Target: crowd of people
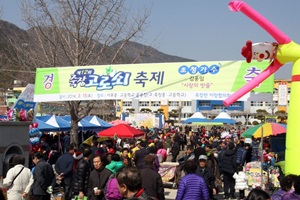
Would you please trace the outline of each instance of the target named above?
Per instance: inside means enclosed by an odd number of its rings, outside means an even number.
[[[43,138],[39,148],[33,148],[28,169],[25,165],[25,158],[19,154],[13,158],[14,167],[8,171],[3,181],[3,186],[7,191],[7,199],[27,199],[31,197],[35,200],[50,199],[52,194],[58,191],[63,192],[65,200],[70,200],[74,198],[95,200],[150,199],[165,200],[163,180],[159,172],[160,163],[167,161],[180,163],[176,169],[176,182],[178,187],[176,200],[191,199],[201,199],[205,200],[214,199],[219,192],[224,192],[224,199],[270,199],[275,200],[284,199],[300,199],[300,176],[293,175],[281,176],[281,189],[275,192],[272,197],[263,190],[254,187],[246,197],[245,191],[249,189],[244,168],[245,164],[260,158],[255,148],[256,143],[250,144],[244,143],[239,134],[221,139],[222,127],[215,127],[206,131],[204,127],[199,128],[197,132],[192,132],[189,126],[183,128],[172,128],[165,130],[157,129],[146,131],[147,138],[140,140],[123,140],[118,142],[111,140],[99,142],[99,138],[95,136],[90,145],[85,144],[77,145],[70,143],[70,136],[67,134],[56,142],[49,142],[48,136]],[[266,151],[271,148],[269,144],[264,146]],[[238,190],[238,197],[234,196]]]

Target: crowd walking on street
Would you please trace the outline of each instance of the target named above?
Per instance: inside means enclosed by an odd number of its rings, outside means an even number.
[[[197,132],[191,131],[188,126],[183,128],[173,127],[166,129],[144,129],[146,137],[138,140],[128,139],[117,142],[113,139],[103,140],[99,142],[99,138],[95,135],[89,145],[84,143],[77,145],[70,142],[70,135],[62,133],[55,137],[61,137],[58,141],[44,133],[40,147],[35,147],[30,156],[29,166],[25,165],[25,157],[21,155],[15,155],[12,162],[14,166],[9,169],[3,180],[2,189],[9,200],[27,199],[40,200],[49,200],[55,198],[59,195],[63,196],[65,200],[79,199],[100,200],[106,199],[111,200],[136,199],[145,200],[166,200],[165,190],[166,185],[160,170],[162,163],[168,162],[176,164],[174,179],[175,186],[177,190],[175,200],[182,200],[189,199],[193,200],[238,199],[254,200],[259,199],[285,200],[290,199],[300,199],[300,176],[294,175],[285,175],[282,171],[279,178],[281,187],[269,194],[271,190],[267,192],[260,187],[252,187],[248,185],[248,176],[245,170],[247,164],[269,152],[270,144],[266,145],[263,154],[256,154],[256,147],[243,141],[239,134],[233,134],[226,138],[221,138],[220,134],[225,127],[214,127],[207,131],[204,127],[199,128]]]

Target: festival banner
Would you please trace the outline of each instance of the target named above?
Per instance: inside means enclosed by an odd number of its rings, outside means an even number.
[[[19,112],[22,108],[23,109],[26,111],[33,109],[35,112],[36,110],[36,103],[34,101],[34,84],[27,84],[26,88],[24,90],[19,96],[17,100],[12,107],[12,109],[16,108]]]
[[[245,61],[208,61],[210,62],[151,63],[85,66],[45,68],[37,68],[36,73],[34,101],[39,102],[60,101],[110,99],[125,99],[154,100],[172,99],[183,100],[199,99],[200,100],[224,100],[234,92],[258,75],[269,65],[268,61],[246,63]],[[272,76],[251,91],[257,93],[273,93],[273,88],[274,76]],[[246,100],[250,94],[243,96],[240,100]]]

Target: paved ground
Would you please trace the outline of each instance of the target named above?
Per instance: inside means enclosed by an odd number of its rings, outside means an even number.
[[[165,188],[165,194],[166,200],[174,200],[176,198],[177,190],[178,189]],[[223,197],[223,193],[219,194],[214,197],[217,199],[224,199]],[[238,193],[236,193],[235,196],[238,197]],[[247,196],[248,192],[248,191],[245,192]]]

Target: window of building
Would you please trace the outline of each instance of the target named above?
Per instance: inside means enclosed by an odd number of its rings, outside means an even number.
[[[132,101],[123,101],[123,106],[126,107],[132,107]]]
[[[251,101],[251,106],[263,106],[263,102],[259,101]]]
[[[168,104],[170,106],[179,106],[179,101],[169,101]]]
[[[224,105],[212,105],[212,110],[222,110],[224,107]]]
[[[160,101],[151,101],[151,106],[160,106]]]
[[[241,107],[242,106],[242,102],[238,101],[236,102],[235,102],[230,106],[233,107]]]
[[[189,117],[191,113],[181,113],[181,117],[184,118],[189,118]]]
[[[265,102],[265,106],[270,107],[274,107],[275,105],[275,108],[278,104],[278,101],[273,101],[271,102]]]
[[[273,89],[273,94],[278,94],[278,89],[276,88]]]
[[[204,107],[209,107],[210,105],[210,101],[200,101],[199,104],[199,106]]]
[[[291,88],[288,88],[288,94],[290,94],[291,90]]]
[[[182,106],[191,106],[191,101],[182,101]]]
[[[149,107],[149,101],[139,101],[139,106],[144,107]]]

